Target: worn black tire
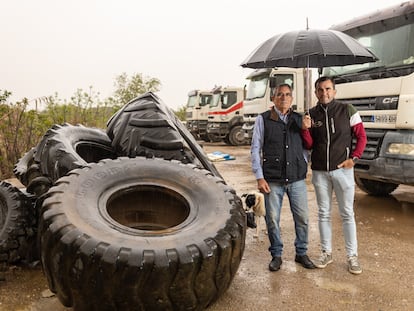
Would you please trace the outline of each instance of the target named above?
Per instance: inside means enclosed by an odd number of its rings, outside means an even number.
[[[27,170],[27,191],[41,197],[53,184],[57,180],[73,169],[83,167],[88,163],[95,162],[108,158],[117,158],[111,145],[111,141],[104,131],[100,129],[85,127],[81,125],[74,126],[67,123],[63,125],[55,125],[50,129],[46,133],[37,146],[33,156],[33,160]]]
[[[136,158],[123,158],[104,160],[97,164],[90,164],[84,168],[71,171],[68,176],[63,177],[49,191],[43,205],[39,229],[40,235],[41,260],[51,291],[55,293],[63,305],[80,310],[203,310],[217,299],[229,286],[238,268],[245,247],[246,219],[241,200],[232,188],[206,170],[198,168],[194,165],[160,159]]]
[[[194,137],[175,115],[153,92],[148,92],[134,99],[128,103],[107,121],[107,133],[118,156],[136,157],[137,156],[162,158],[168,160],[177,160],[183,163],[191,163],[204,168],[208,170],[217,176],[222,177],[214,165],[208,158],[204,151],[197,142]]]
[[[357,185],[360,189],[368,194],[375,196],[382,197],[387,196],[392,192],[398,187],[398,184],[384,182],[356,177],[355,176],[355,181]]]
[[[0,181],[0,262],[11,264],[25,260],[30,261],[36,260],[36,256],[34,247],[36,243],[36,236],[37,218],[35,214],[34,203],[34,197],[21,190],[6,181]]]
[[[227,134],[223,140],[225,143],[225,144],[230,145],[232,145],[229,139],[229,134]]]

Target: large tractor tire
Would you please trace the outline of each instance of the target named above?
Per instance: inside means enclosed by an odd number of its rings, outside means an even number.
[[[96,128],[90,128],[80,125],[74,126],[70,124],[63,125],[55,125],[50,129],[46,133],[37,146],[33,154],[33,160],[27,159],[26,155],[19,163],[19,169],[15,168],[15,173],[25,171],[21,168],[26,163],[29,165],[26,172],[17,174],[27,185],[27,191],[34,194],[38,197],[47,192],[56,180],[65,175],[70,171],[76,168],[84,167],[87,163],[98,162],[103,159],[112,158],[117,158],[111,146],[111,141],[104,131]]]
[[[6,181],[0,181],[0,262],[10,264],[16,263],[24,260],[31,261],[37,258],[34,253],[36,241],[36,232],[37,218],[35,214],[34,201],[31,196]]]
[[[123,157],[113,160],[105,160],[71,172],[57,181],[49,191],[43,203],[39,229],[40,233],[41,262],[50,287],[64,306],[82,310],[202,310],[218,299],[228,288],[239,266],[245,246],[246,218],[240,198],[225,182],[208,171],[191,164],[144,157],[130,158]]]
[[[384,182],[356,177],[355,181],[357,185],[360,189],[368,194],[375,196],[382,197],[387,196],[392,192],[398,187],[398,184]]]
[[[135,157],[140,156],[150,158],[162,158],[166,160],[177,160],[186,164],[191,163],[204,168],[211,172],[216,176],[221,177],[218,171],[208,158],[204,151],[199,145],[194,137],[169,108],[152,92],[148,92],[143,95],[132,100],[115,113],[107,122],[107,133],[118,156],[122,156]]]

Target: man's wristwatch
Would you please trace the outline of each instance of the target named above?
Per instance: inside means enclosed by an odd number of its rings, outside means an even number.
[[[352,159],[355,165],[355,162],[356,164],[359,159],[358,157],[353,157]]]

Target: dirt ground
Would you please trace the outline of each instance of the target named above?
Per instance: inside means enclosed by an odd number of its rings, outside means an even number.
[[[255,229],[248,229],[244,255],[238,271],[230,287],[209,310],[213,311],[290,310],[414,310],[414,199],[414,187],[400,186],[389,198],[377,198],[369,196],[357,189],[355,206],[358,234],[360,262],[364,271],[361,275],[352,275],[347,270],[342,230],[337,209],[333,212],[333,230],[334,262],[325,269],[307,270],[294,262],[294,231],[292,217],[285,199],[281,223],[284,245],[283,264],[278,272],[269,272],[268,265],[271,258],[268,252],[269,243],[264,230],[265,224],[262,220],[259,238],[254,237]],[[0,311],[60,311],[73,309],[63,307],[58,300],[48,289],[46,280],[39,265],[33,267],[21,266],[9,267],[5,275],[7,280],[0,281]],[[238,195],[256,189],[256,182],[251,172],[249,146],[231,147],[221,143],[202,143],[206,153],[219,151],[233,155],[235,160],[215,162],[216,166],[228,184],[235,188]],[[310,211],[309,256],[316,259],[319,254],[319,235],[317,223],[317,210],[315,196],[308,174],[308,198]]]

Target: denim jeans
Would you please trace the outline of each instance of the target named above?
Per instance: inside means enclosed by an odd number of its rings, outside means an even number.
[[[356,226],[353,207],[354,201],[355,186],[354,179],[354,170],[341,168],[330,172],[324,171],[312,171],[312,182],[314,186],[318,207],[318,223],[319,227],[322,251],[332,253],[332,224],[331,220],[332,200],[332,195],[334,190],[337,201],[342,222],[342,227],[345,243],[345,247],[347,256],[357,256],[357,239]]]
[[[301,180],[296,182],[285,184],[275,183],[269,182],[271,192],[265,195],[266,216],[265,216],[270,244],[269,250],[272,257],[276,256],[281,257],[283,249],[283,243],[281,238],[279,222],[284,194],[286,193],[288,197],[295,225],[295,231],[296,235],[295,244],[296,255],[305,255],[307,251],[308,239],[308,209],[307,192],[305,180]]]

